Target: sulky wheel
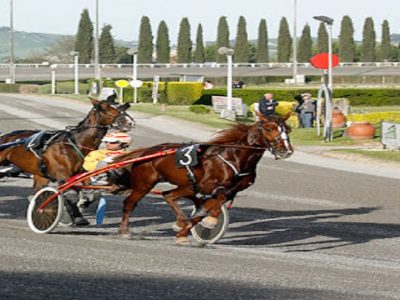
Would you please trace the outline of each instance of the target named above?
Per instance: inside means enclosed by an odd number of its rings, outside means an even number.
[[[37,211],[38,207],[50,197],[59,192],[58,190],[52,187],[45,187],[38,191],[34,196],[30,202],[28,207],[27,216],[28,225],[34,232],[43,234],[44,233],[48,233],[56,228],[63,214],[64,208],[63,199],[60,194],[44,207],[42,211]]]
[[[209,229],[203,226],[199,223],[191,229],[191,233],[196,240],[202,243],[206,243],[211,244],[215,243],[222,238],[229,226],[229,211],[225,204],[221,208],[221,213],[218,217],[218,222],[215,228]]]

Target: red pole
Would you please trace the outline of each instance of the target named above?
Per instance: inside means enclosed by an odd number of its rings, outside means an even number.
[[[161,157],[174,154],[176,153],[177,149],[170,149],[168,150],[162,151],[149,155],[141,157],[131,159],[111,164],[108,165],[102,168],[76,175],[76,178],[73,180],[65,183],[58,188],[58,192],[54,194],[47,199],[38,207],[37,211],[40,212],[48,204],[59,195],[66,190],[70,188],[78,183],[82,182],[90,177],[98,175],[112,169],[116,169],[132,163],[140,162]]]

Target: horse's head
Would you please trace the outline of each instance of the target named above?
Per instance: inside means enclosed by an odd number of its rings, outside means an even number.
[[[125,111],[130,107],[129,103],[119,105],[115,103],[114,99],[109,97],[106,101],[102,101],[89,97],[93,105],[92,111],[94,111],[96,116],[96,125],[104,126],[108,126],[119,131],[128,131],[136,126],[135,120]]]
[[[266,117],[258,113],[259,120],[257,123],[258,133],[259,133],[258,137],[262,136],[259,143],[269,148],[271,152],[275,157],[275,159],[284,159],[290,157],[293,152],[293,148],[290,143],[289,134],[291,132],[291,128],[285,122],[290,116],[292,112],[289,112],[287,115],[282,117],[278,116]]]

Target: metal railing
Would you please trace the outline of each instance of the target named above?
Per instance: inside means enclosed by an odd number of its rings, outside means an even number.
[[[213,62],[211,63],[203,63],[165,64],[137,64],[137,68],[209,68],[227,68],[227,63],[217,63]],[[341,62],[338,67],[400,67],[400,62]],[[244,67],[257,68],[293,68],[293,63],[235,63],[232,65],[236,68]],[[68,64],[15,64],[16,69],[47,68],[51,68],[49,67],[66,69],[74,68],[74,63]],[[132,64],[100,64],[100,67],[104,69],[111,69],[132,68]],[[309,63],[298,63],[297,67],[312,68],[314,67]],[[79,64],[79,68],[94,68],[95,64]],[[0,69],[10,68],[9,64],[0,64]]]

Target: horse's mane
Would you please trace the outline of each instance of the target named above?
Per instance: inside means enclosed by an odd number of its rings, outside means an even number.
[[[248,135],[248,132],[250,127],[244,124],[240,123],[239,123],[235,125],[234,125],[230,128],[215,133],[215,137],[208,142],[211,144],[234,144],[238,142],[239,141],[243,140],[244,137]]]

